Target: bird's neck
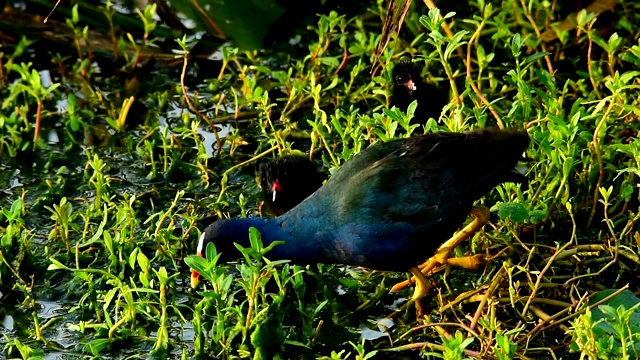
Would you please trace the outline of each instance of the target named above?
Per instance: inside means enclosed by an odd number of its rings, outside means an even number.
[[[275,241],[284,241],[284,244],[277,245],[264,256],[271,260],[290,260],[294,263],[299,265],[314,263],[318,261],[315,254],[313,239],[302,238],[293,236],[290,232],[283,230],[282,224],[283,218],[278,218],[268,219],[255,217],[255,218],[229,220],[225,229],[225,233],[231,238],[235,239],[238,244],[246,248],[251,246],[249,234],[249,229],[253,227],[259,230],[264,249]]]

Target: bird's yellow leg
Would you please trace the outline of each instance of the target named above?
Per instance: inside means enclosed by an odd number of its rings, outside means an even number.
[[[419,320],[425,314],[422,305],[422,300],[425,298],[432,287],[428,280],[422,273],[417,266],[409,269],[409,270],[418,280],[416,284],[415,290],[412,298],[397,309],[391,314],[386,317],[388,319],[394,318],[405,311],[411,304],[415,303],[417,316]]]
[[[426,262],[419,266],[424,274],[425,274],[432,270],[435,266],[439,265],[450,264],[456,266],[461,266],[467,268],[473,268],[481,265],[474,261],[476,260],[462,261],[454,261],[455,258],[449,259],[451,252],[464,241],[481,229],[489,220],[490,212],[486,207],[478,206],[473,206],[469,214],[474,217],[473,221],[458,232],[450,239],[441,245],[435,255]],[[473,258],[477,258],[477,256],[473,256],[469,257],[463,257],[457,259]]]
[[[473,206],[469,214],[475,218],[470,223],[458,232],[450,239],[441,245],[435,255],[419,266],[421,273],[426,275],[437,266],[446,264],[450,265],[463,267],[469,269],[473,269],[477,268],[483,263],[484,255],[476,255],[467,257],[453,258],[449,258],[451,252],[465,240],[482,228],[489,220],[490,211],[486,207],[478,206]],[[403,289],[416,279],[414,275],[409,282],[409,280],[396,284],[391,291],[398,291]]]

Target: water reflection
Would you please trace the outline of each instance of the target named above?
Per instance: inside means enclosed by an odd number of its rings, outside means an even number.
[[[171,107],[167,113],[167,116],[159,116],[159,127],[162,133],[167,126],[171,132],[172,124],[169,122],[176,119],[180,120],[184,110],[177,102],[171,102],[169,106]],[[216,141],[215,134],[209,129],[205,121],[201,121],[198,129],[198,133],[202,138],[208,156],[213,157]],[[218,134],[220,138],[226,137],[234,128],[228,124],[215,124],[218,128]],[[192,121],[198,120],[196,116],[191,114]]]
[[[5,314],[1,324],[0,323],[0,328],[3,328],[3,333],[4,331],[4,330],[9,331],[13,331],[14,327],[14,323],[13,318],[11,315]]]

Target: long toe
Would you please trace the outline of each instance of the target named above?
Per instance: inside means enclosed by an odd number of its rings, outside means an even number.
[[[483,265],[487,263],[487,257],[483,254],[475,254],[477,255],[470,256],[451,258],[446,259],[446,264],[449,265],[456,266],[471,270],[477,270]]]
[[[420,269],[416,267],[409,269],[416,279],[416,285],[414,293],[411,300],[413,302],[415,302],[417,319],[425,318],[426,314],[423,302],[427,296],[432,286],[426,277],[422,273]]]

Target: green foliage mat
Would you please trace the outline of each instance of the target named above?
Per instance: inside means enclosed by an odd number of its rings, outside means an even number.
[[[399,32],[379,56],[379,66],[372,72],[388,3],[370,2],[363,13],[347,16],[335,11],[320,13],[312,25],[294,28],[286,40],[259,50],[240,50],[239,43],[228,43],[172,24],[162,4],[128,12],[112,3],[65,5],[44,25],[36,9],[50,11],[51,5],[28,1],[23,7],[9,4],[0,17],[0,193],[0,344],[5,358],[167,358],[342,359],[438,357],[448,359],[477,358],[572,358],[583,352],[589,358],[637,358],[639,269],[640,160],[639,119],[640,5],[634,1],[597,1],[581,12],[573,1],[503,1],[440,3],[441,13],[414,1]],[[431,316],[417,323],[413,307],[403,308],[413,289],[390,293],[389,289],[407,276],[336,265],[301,266],[270,261],[257,233],[251,233],[253,244],[240,263],[220,264],[212,247],[206,260],[192,256],[204,225],[218,218],[262,215],[255,171],[260,160],[297,152],[308,154],[329,175],[369,144],[428,132],[461,131],[487,127],[527,130],[532,140],[525,159],[528,188],[505,183],[478,202],[492,209],[490,223],[455,251],[457,256],[478,254],[490,259],[480,270],[438,269],[428,276],[436,285],[427,304]],[[410,120],[421,106],[433,106],[427,98],[402,109],[392,107],[392,67],[404,58],[414,61],[424,82],[448,98],[438,118]],[[279,9],[245,24],[247,48],[266,41],[260,29],[278,23]],[[190,290],[191,266],[205,276],[199,288]]]

